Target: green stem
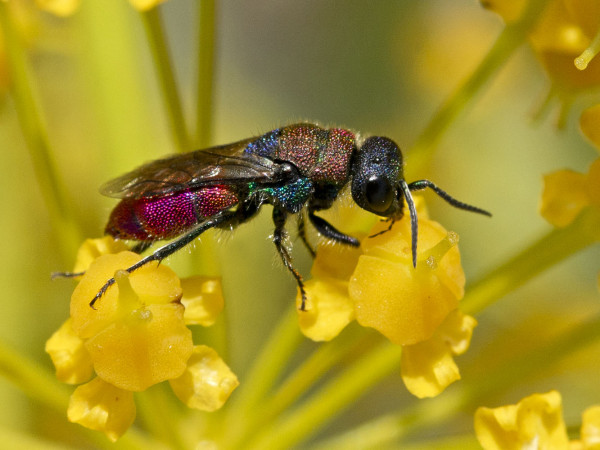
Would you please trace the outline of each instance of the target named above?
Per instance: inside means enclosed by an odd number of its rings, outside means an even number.
[[[167,444],[173,449],[187,449],[180,432],[179,424],[181,416],[172,403],[172,399],[167,397],[165,390],[165,384],[161,383],[160,385],[156,385],[136,395],[136,403],[138,407],[138,412],[141,417],[146,429],[157,439]]]
[[[161,7],[157,7],[140,13],[142,18],[148,39],[152,56],[161,90],[165,101],[168,114],[168,119],[171,131],[178,151],[185,151],[190,149],[189,139],[187,134],[184,116],[170,57],[159,9]]]
[[[70,394],[68,389],[57,381],[53,374],[49,373],[46,369],[21,355],[7,346],[4,342],[0,342],[0,375],[15,385],[29,397],[43,404],[52,409],[63,413],[66,411],[69,400]]]
[[[399,370],[402,350],[400,346],[393,345],[386,341],[374,350],[368,352],[352,366],[313,394],[308,400],[276,422],[270,427],[259,431],[248,447],[252,448],[262,448],[277,449],[291,448],[310,437],[331,420],[340,412],[362,395],[371,387],[394,370]]]
[[[514,52],[525,40],[527,34],[540,16],[542,11],[546,4],[546,0],[533,0],[528,3],[527,9],[523,15],[522,19],[515,23],[506,26],[488,53],[468,79],[445,101],[431,119],[408,153],[410,157],[410,164],[407,168],[414,174],[422,173],[431,159],[436,148],[444,133],[466,107],[476,96],[481,89],[504,64]]]
[[[482,406],[490,395],[496,396],[540,372],[599,339],[600,314],[584,324],[579,323],[570,330],[557,337],[551,342],[505,362],[502,368],[495,367],[490,370],[478,369],[487,376],[456,385],[454,389],[430,400],[416,402],[401,412],[382,416],[338,436],[323,442],[314,447],[331,450],[349,448],[379,448],[389,446],[398,446],[402,439],[421,430],[432,429],[455,417],[458,412],[463,411],[472,416],[475,407]]]
[[[600,233],[598,225],[600,221],[600,211],[593,207],[587,207],[576,219],[573,223],[563,228],[556,228],[516,256],[491,272],[481,280],[468,287],[465,297],[461,302],[461,310],[467,314],[476,314],[508,293],[516,289],[540,273],[600,239]]]
[[[302,336],[298,329],[297,318],[297,313],[294,309],[290,308],[289,312],[284,316],[256,359],[247,376],[239,395],[231,400],[227,417],[225,430],[229,433],[236,434],[238,428],[247,418],[256,413],[252,410],[265,396],[277,379],[296,348],[302,340]]]
[[[214,69],[215,57],[215,0],[201,0],[198,7],[199,21],[198,51],[197,96],[197,117],[196,138],[199,148],[206,148],[211,144],[212,136],[213,110],[212,106],[213,100]]]
[[[365,334],[362,328],[350,325],[343,333],[335,339],[320,346],[291,374],[283,381],[277,392],[261,404],[261,414],[249,415],[234,435],[228,434],[228,448],[239,448],[249,437],[279,414],[306,392],[332,367],[344,358],[350,355],[361,354],[372,346],[374,333]]]
[[[82,233],[74,218],[70,208],[54,162],[48,140],[46,129],[42,119],[38,102],[35,96],[25,51],[23,44],[10,16],[9,5],[5,2],[0,2],[0,32],[2,32],[11,78],[11,89],[17,114],[32,161],[36,179],[50,216],[51,223],[61,242],[61,250],[66,260],[70,260],[77,249],[82,239]]]

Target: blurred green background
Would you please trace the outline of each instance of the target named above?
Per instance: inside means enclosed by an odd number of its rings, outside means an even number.
[[[565,167],[583,172],[598,153],[578,132],[578,111],[590,104],[590,96],[576,101],[564,130],[556,130],[552,114],[535,124],[531,116],[550,86],[532,51],[523,46],[450,128],[425,173],[410,173],[410,147],[442,101],[473,71],[503,27],[500,19],[473,0],[376,2],[316,0],[302,1],[259,0],[251,2],[218,1],[212,144],[222,144],[263,133],[284,124],[305,120],[391,137],[404,149],[409,176],[430,179],[456,197],[494,212],[491,220],[455,210],[431,194],[425,194],[432,217],[461,235],[460,246],[468,281],[476,279],[552,229],[537,213],[542,174]],[[30,6],[22,9],[34,86],[42,111],[56,168],[85,237],[100,237],[114,200],[99,195],[98,185],[146,161],[175,152],[139,14],[124,0],[86,0],[71,18],[58,18]],[[10,95],[2,94],[0,113],[0,182],[3,210],[0,216],[2,244],[0,339],[50,369],[50,359],[43,351],[46,340],[68,316],[71,280],[50,281],[50,272],[71,269],[75,255],[63,247],[51,225]],[[465,384],[486,376],[479,369],[527,348],[529,341],[552,336],[598,310],[598,248],[577,254],[480,314],[470,352],[458,360]],[[280,315],[294,306],[295,282],[280,265],[269,238],[272,228],[268,211],[233,233],[217,232],[216,259],[202,265],[222,271],[229,342],[228,363],[241,379]],[[490,406],[513,402],[534,391],[562,390],[567,418],[577,423],[582,408],[598,400],[597,374],[600,366],[596,348],[573,355],[573,359],[488,400]],[[196,1],[169,0],[161,8],[188,127],[194,128],[197,23]],[[45,411],[9,384],[0,379],[0,426],[35,433],[51,433]],[[413,402],[398,377],[386,381],[328,427],[328,432],[345,429],[362,420]],[[185,250],[166,261],[184,269],[201,251],[199,242],[194,250]],[[473,418],[466,414],[447,427],[453,432],[470,432]],[[294,255],[301,271],[308,275],[311,260],[299,244]]]

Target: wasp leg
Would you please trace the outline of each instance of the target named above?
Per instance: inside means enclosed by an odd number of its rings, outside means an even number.
[[[306,233],[305,215],[301,213],[298,217],[297,227],[298,231],[298,235],[309,252],[313,260],[316,256],[316,252],[309,242]]]
[[[146,250],[153,245],[154,241],[141,241],[134,245],[131,249],[132,252],[139,254],[143,253]]]
[[[284,244],[286,237],[285,224],[287,217],[286,212],[282,209],[274,207],[273,212],[273,220],[275,227],[273,237],[273,241],[278,251],[285,266],[292,274],[296,280],[300,291],[302,300],[300,310],[305,311],[306,295],[304,287],[303,279],[299,272],[293,267],[292,259],[290,254]]]
[[[159,248],[151,254],[136,263],[125,270],[129,273],[131,273],[149,263],[153,261],[160,261],[174,253],[194,240],[205,231],[231,221],[235,221],[236,215],[236,211],[225,211],[201,223],[195,228],[185,234],[172,242]],[[111,286],[115,283],[115,278],[110,278],[91,301],[89,306],[93,308],[96,301],[100,299],[108,289]]]
[[[389,226],[385,229],[372,235],[368,236],[369,238],[373,238],[383,234],[387,232],[391,231],[392,228],[395,222],[395,220],[391,218],[387,218],[389,219],[385,219],[381,221],[386,222],[390,222]]]
[[[309,210],[309,219],[313,225],[317,230],[320,234],[336,242],[342,243],[354,247],[359,247],[360,243],[357,239],[351,236],[345,234],[336,229],[336,228],[324,219],[320,217],[315,215],[313,210]]]

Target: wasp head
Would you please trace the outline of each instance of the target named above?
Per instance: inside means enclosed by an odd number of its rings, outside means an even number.
[[[404,183],[402,152],[395,142],[385,137],[370,137],[363,144],[357,153],[353,162],[352,169],[353,176],[351,190],[354,201],[362,208],[377,215],[390,218],[397,221],[403,216],[404,194],[400,184]]]

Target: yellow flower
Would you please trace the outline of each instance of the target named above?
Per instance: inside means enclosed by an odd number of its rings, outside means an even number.
[[[62,17],[69,16],[73,14],[79,7],[81,0],[36,0],[37,6],[41,9]],[[137,9],[141,11],[146,11],[166,1],[167,0],[129,0],[130,4]]]
[[[521,400],[517,405],[511,405],[492,409],[483,407],[477,409],[475,416],[475,431],[480,444],[487,450],[497,449],[502,450],[533,448],[564,449],[568,448],[568,437],[562,415],[562,402],[560,394],[554,390],[545,394],[534,394]]]
[[[521,400],[517,405],[510,405],[493,409],[482,407],[475,412],[475,429],[478,440],[485,450],[534,448],[539,449],[569,449],[574,450],[595,449],[599,448],[600,436],[600,406],[596,405],[588,408],[582,414],[581,439],[569,441],[564,421],[562,415],[562,400],[560,394],[556,391],[551,391],[545,394],[534,394]]]
[[[311,273],[314,277],[305,284],[307,296],[306,311],[298,311],[300,328],[307,337],[317,341],[333,339],[354,317],[363,326],[375,328],[392,342],[403,346],[402,375],[408,389],[418,397],[436,396],[460,376],[452,356],[465,352],[468,347],[476,320],[459,312],[457,306],[464,293],[465,278],[456,244],[459,238],[453,233],[448,233],[441,225],[428,219],[423,203],[418,199],[419,226],[417,268],[412,266],[410,218],[405,217],[389,230],[372,238],[363,239],[361,248],[320,245]],[[379,222],[369,234],[374,235],[389,228],[389,223]],[[298,293],[297,306],[302,301]]]
[[[223,305],[219,280],[199,276],[181,281],[167,266],[150,263],[130,274],[122,269],[131,266],[140,260],[140,256],[131,252],[101,255],[105,252],[118,250],[121,246],[109,239],[87,240],[79,251],[76,266],[86,271],[71,297],[71,317],[46,343],[46,351],[51,355],[59,380],[73,384],[87,382],[95,372],[96,378],[76,389],[71,398],[68,414],[70,420],[92,429],[102,431],[112,440],[116,440],[132,424],[135,414],[132,392],[142,391],[159,382],[170,380],[177,395],[191,407],[212,411],[220,408],[238,384],[236,377],[212,349],[204,346],[194,347],[187,323],[213,324]],[[89,303],[106,281],[114,275],[116,281],[91,308]],[[186,314],[184,303],[190,306],[190,311]]]
[[[587,175],[566,169],[558,171],[544,176],[544,188],[541,199],[540,213],[548,222],[557,227],[564,227],[572,223],[585,207],[593,206],[600,209],[600,159],[596,159],[591,165]]]
[[[354,300],[357,321],[363,326],[375,328],[392,342],[401,345],[414,344],[430,338],[449,313],[458,306],[458,301],[463,297],[465,280],[456,243],[456,235],[449,236],[441,225],[428,219],[421,212],[419,219],[417,267],[412,267],[410,219],[406,217],[395,225],[390,231],[363,242],[364,253],[359,260],[349,284],[350,297]],[[386,228],[387,224],[379,224],[371,231],[374,235]]]

